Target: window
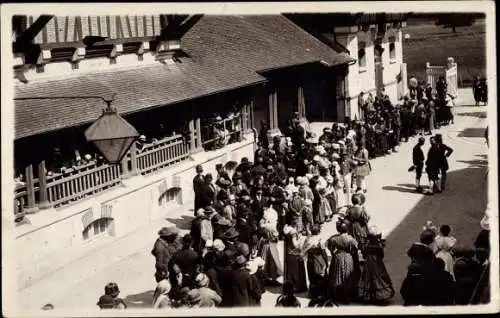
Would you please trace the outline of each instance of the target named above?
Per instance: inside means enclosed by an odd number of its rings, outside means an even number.
[[[358,45],[358,64],[360,68],[366,68],[366,55],[365,46],[365,42],[360,42]]]
[[[395,41],[394,37],[390,37],[392,38],[389,38],[389,43],[390,41],[389,48],[389,56],[391,61],[397,60],[396,59],[396,48]]]
[[[113,218],[101,218],[94,221],[86,227],[82,233],[84,241],[85,240],[90,240],[98,237],[103,236],[107,233],[108,233],[113,236],[112,230],[113,222]]]
[[[178,199],[181,189],[177,187],[173,187],[164,191],[160,190],[160,197],[158,201],[160,207],[161,206],[166,205],[172,203],[179,203]]]

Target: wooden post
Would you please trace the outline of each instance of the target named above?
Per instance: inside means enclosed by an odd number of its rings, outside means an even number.
[[[138,171],[137,154],[137,146],[135,142],[134,142],[131,147],[130,150],[131,158],[130,156],[131,164],[131,175],[134,176],[138,175]]]
[[[122,179],[126,179],[130,177],[130,175],[128,167],[128,154],[124,156],[121,162],[121,175]]]
[[[274,125],[273,129],[279,129],[278,111],[278,104],[277,95],[277,91],[275,88],[273,95],[273,105],[274,121]]]
[[[47,179],[45,162],[43,159],[39,164],[38,169],[39,189],[40,193],[39,200],[39,208],[41,209],[45,209],[50,207],[50,203],[48,199],[47,186]]]
[[[194,120],[190,120],[189,123],[190,141],[190,151],[193,152],[194,152],[196,147],[195,132],[195,125]]]
[[[200,118],[197,118],[195,123],[196,129],[196,138],[197,142],[196,143],[196,147],[197,151],[201,151],[203,149],[202,146],[201,129],[201,122]]]
[[[269,118],[269,124],[268,129],[271,130],[274,128],[274,108],[273,103],[274,105],[274,99],[273,94],[271,91],[268,96]]]
[[[35,201],[34,180],[33,173],[33,169],[32,165],[30,165],[26,167],[25,172],[26,176],[27,196],[27,205],[24,210],[27,214],[30,213],[35,213],[39,211],[39,209],[37,205],[36,207]]]

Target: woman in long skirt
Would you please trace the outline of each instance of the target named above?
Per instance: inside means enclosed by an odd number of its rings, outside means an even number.
[[[385,243],[381,236],[380,232],[375,226],[370,226],[368,233],[368,241],[365,251],[364,264],[360,280],[358,286],[358,295],[361,301],[371,304],[385,304],[394,296],[395,291],[383,261]]]
[[[342,220],[337,223],[337,230],[339,233],[331,237],[327,242],[327,247],[331,252],[332,256],[328,276],[329,297],[337,304],[348,304],[350,303],[357,285],[358,259],[358,246],[356,241],[348,232],[348,221]]]
[[[261,228],[261,235],[260,239],[258,243],[258,255],[263,259],[265,263],[263,269],[263,275],[265,279],[273,283],[277,281],[277,279],[283,275],[283,271],[282,264],[280,260],[277,246],[278,238],[275,232],[269,230],[265,228]]]
[[[327,187],[324,189],[326,190],[325,197],[329,203],[332,214],[327,218],[327,221],[331,221],[333,214],[336,214],[337,210],[337,204],[335,191],[334,184],[334,178],[330,175],[328,176],[327,177]]]
[[[285,254],[285,280],[292,282],[294,287],[294,292],[299,293],[307,291],[306,271],[302,251],[305,239],[296,229],[287,225],[284,227],[285,241],[284,239]]]
[[[366,244],[368,225],[369,217],[364,208],[361,204],[362,199],[361,194],[356,193],[352,197],[352,204],[354,205],[349,208],[346,214],[346,218],[350,224],[349,233],[355,238],[358,243],[358,246],[360,250],[364,251]]]
[[[324,244],[319,235],[321,231],[321,226],[318,224],[314,224],[311,230],[312,235],[306,239],[304,246],[304,254],[307,255],[307,272],[309,280],[309,287],[310,295],[319,295],[320,293],[324,296],[326,296],[326,278],[328,262],[328,258]]]
[[[320,207],[319,211],[320,215],[322,218],[323,222],[326,221],[330,220],[333,214],[330,202],[327,198],[327,192],[326,188],[323,188],[319,190],[320,200]]]

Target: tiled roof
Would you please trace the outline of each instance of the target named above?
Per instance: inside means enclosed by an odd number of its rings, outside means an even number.
[[[336,65],[346,63],[352,60],[348,55],[338,53],[314,37],[282,15],[261,15],[257,16],[204,16],[182,39],[182,45],[194,60],[206,61],[211,60],[235,62],[253,71],[261,71],[295,65],[323,61],[331,65]]]
[[[183,58],[183,62],[173,65],[165,65],[159,64],[154,66],[96,74],[92,74],[59,80],[43,82],[34,82],[26,84],[16,84],[14,97],[58,96],[76,96],[89,95],[108,96],[112,93],[116,94],[112,106],[116,108],[120,114],[126,114],[157,106],[166,105],[248,85],[266,80],[256,73],[243,70],[228,72],[216,67],[203,66]],[[17,139],[70,126],[93,122],[100,114],[105,105],[100,99],[50,99],[46,100],[15,100],[15,138]]]
[[[113,72],[85,75],[66,79],[43,82],[17,83],[15,89],[15,97],[52,96],[105,95],[116,93],[114,104],[120,114],[127,114],[158,106],[161,106],[256,83],[266,80],[256,72],[306,63],[323,61],[331,65],[347,63],[350,58],[336,52],[303,30],[284,16],[204,16],[182,39],[183,50],[190,55],[191,59],[183,59],[183,63],[173,66],[158,64],[154,66],[128,70],[118,70]],[[105,103],[99,100],[64,99],[60,100],[29,100],[15,101],[15,135],[16,139],[94,121],[101,113]]]

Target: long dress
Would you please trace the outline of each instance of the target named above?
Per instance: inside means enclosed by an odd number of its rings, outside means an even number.
[[[436,245],[438,250],[436,254],[436,258],[440,258],[444,261],[445,265],[445,271],[449,272],[454,280],[455,278],[453,269],[454,263],[454,258],[451,253],[451,249],[452,250],[456,243],[456,239],[453,237],[448,237],[438,236],[435,240]]]
[[[310,291],[318,291],[323,290],[322,294],[326,294],[326,278],[328,263],[328,257],[326,253],[325,247],[318,234],[307,238],[304,246],[304,250],[307,255],[307,270],[309,281],[309,285]]]
[[[331,212],[333,214],[337,213],[337,203],[335,191],[333,185],[328,185],[326,189],[326,193],[325,197],[327,200],[330,206]],[[331,214],[330,217],[332,216]]]
[[[350,233],[356,240],[360,249],[364,251],[367,241],[367,231],[368,233],[367,225],[370,218],[363,207],[355,205],[349,208],[346,214],[346,219],[350,221],[351,225],[350,226]]]
[[[336,206],[337,212],[348,204],[344,190],[344,183],[343,178],[337,178],[335,185],[336,202],[337,204]]]
[[[320,217],[321,215],[323,217],[323,221],[328,220],[333,214],[330,202],[327,198],[326,195],[327,194],[323,195],[320,194]]]
[[[293,283],[294,288],[294,292],[303,292],[307,290],[306,271],[304,261],[302,254],[302,249],[304,241],[304,237],[298,238],[296,234],[286,236],[284,241],[285,249],[285,276],[287,280]]]
[[[327,242],[327,248],[331,251],[332,255],[328,276],[328,282],[331,299],[338,303],[349,303],[351,298],[352,292],[354,288],[357,284],[355,284],[357,261],[356,256],[358,245],[355,239],[347,233],[333,235]]]
[[[379,239],[375,239],[368,242],[365,251],[365,261],[358,286],[358,289],[360,300],[372,303],[377,302],[386,301],[392,298],[395,293],[390,276],[387,271],[383,261],[384,255],[384,243]]]
[[[271,231],[262,228],[262,236],[259,241],[258,246],[258,254],[265,262],[263,270],[263,275],[265,279],[274,280],[283,275],[283,268],[279,256],[277,245],[278,238],[276,234]]]

